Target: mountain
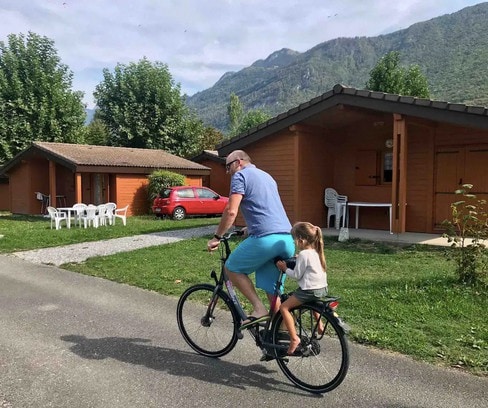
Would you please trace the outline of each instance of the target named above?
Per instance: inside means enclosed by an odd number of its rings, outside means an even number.
[[[93,120],[95,112],[95,109],[90,109],[86,108],[85,110],[86,116],[85,123],[83,124],[87,125]]]
[[[382,56],[391,51],[399,50],[402,66],[417,64],[428,80],[432,99],[460,103],[488,106],[488,1],[453,13],[415,24],[406,29],[375,37],[339,38],[324,42],[303,53],[287,49],[276,51],[263,60],[259,60],[239,71],[226,73],[210,88],[187,98],[187,103],[205,123],[225,131],[228,123],[227,106],[232,92],[238,95],[245,110],[261,109],[274,116],[329,90],[337,83],[357,88],[364,88],[371,70]]]

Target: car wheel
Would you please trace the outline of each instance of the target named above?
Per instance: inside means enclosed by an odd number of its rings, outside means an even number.
[[[176,207],[173,211],[173,219],[176,220],[182,220],[185,218],[186,214],[186,212],[184,208],[182,207]]]

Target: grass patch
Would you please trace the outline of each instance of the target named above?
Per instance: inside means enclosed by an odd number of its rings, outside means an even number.
[[[488,328],[486,324],[487,294],[456,284],[454,277],[454,265],[445,259],[443,249],[426,246],[402,246],[354,240],[342,244],[328,237],[325,242],[329,274],[330,293],[342,297],[339,313],[352,328],[350,338],[357,342],[410,355],[417,359],[447,366],[459,367],[477,375],[488,375]],[[93,258],[81,264],[63,265],[66,269],[140,287],[167,295],[178,296],[190,285],[203,282],[210,282],[210,270],[219,268],[219,255],[205,251],[207,239],[196,238],[188,241],[104,257]],[[287,283],[287,291],[297,286],[290,278]]]
[[[101,226],[97,228],[86,228],[72,227],[68,229],[63,226],[60,230],[50,229],[50,219],[40,216],[29,216],[5,214],[0,214],[0,237],[0,253],[4,253],[57,246],[85,242],[130,236],[134,235],[201,226],[219,223],[217,218],[190,218],[180,221],[175,221],[168,219],[157,219],[153,216],[129,216],[125,227],[119,219],[113,226]]]

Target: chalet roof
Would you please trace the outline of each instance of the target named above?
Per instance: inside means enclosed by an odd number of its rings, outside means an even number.
[[[0,173],[5,173],[24,157],[34,155],[41,155],[75,171],[87,171],[88,169],[101,171],[105,168],[116,168],[123,169],[125,173],[133,171],[139,173],[155,169],[182,170],[207,174],[210,168],[169,153],[163,150],[116,147],[46,142],[33,142],[32,146],[20,153],[4,165]]]
[[[192,161],[199,163],[205,160],[208,160],[213,161],[219,163],[225,163],[225,157],[219,157],[218,152],[217,150],[203,150],[201,153],[191,158]]]
[[[243,148],[247,145],[281,130],[317,115],[326,110],[341,105],[345,105],[387,113],[394,113],[462,126],[484,129],[488,129],[488,109],[484,107],[437,101],[433,100],[366,90],[360,90],[338,84],[331,90],[281,114],[243,133],[222,142],[216,146],[220,156],[225,156],[234,150]]]

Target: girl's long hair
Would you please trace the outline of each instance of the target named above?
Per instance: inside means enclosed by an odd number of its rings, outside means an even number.
[[[298,222],[293,225],[291,232],[292,235],[295,240],[302,239],[306,241],[309,245],[315,249],[319,256],[322,267],[325,273],[327,268],[325,259],[323,237],[322,232],[320,227],[314,225],[308,222]]]

